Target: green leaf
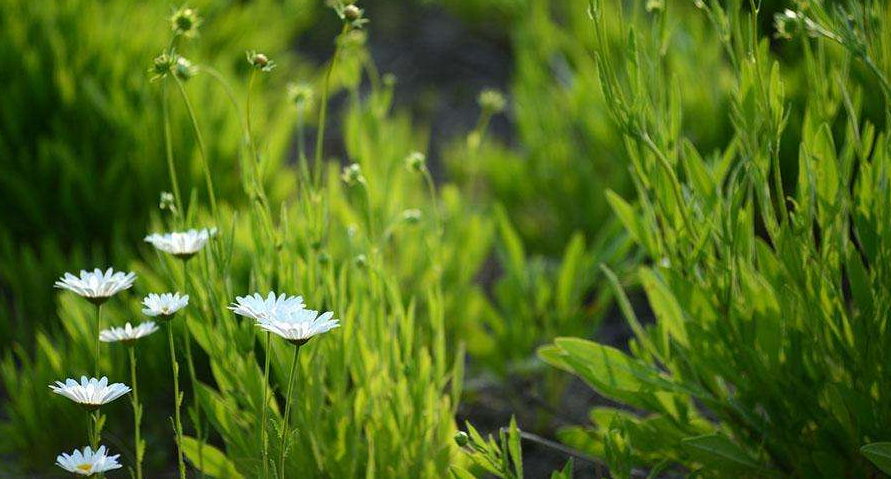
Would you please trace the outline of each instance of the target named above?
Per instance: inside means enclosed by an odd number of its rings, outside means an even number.
[[[684,347],[688,347],[689,343],[683,311],[676,299],[669,289],[653,271],[647,268],[641,268],[638,273],[642,285],[647,294],[651,306],[658,320],[659,327],[663,329],[663,352],[666,356],[669,352],[668,343],[668,335],[673,338]]]
[[[512,417],[510,422],[508,436],[508,445],[511,461],[514,467],[514,471],[518,479],[522,479],[523,475],[523,470],[522,453],[520,441],[520,432],[516,423],[516,419]]]
[[[210,445],[206,444],[201,448],[198,441],[194,437],[183,436],[183,451],[194,467],[198,468],[200,463],[203,463],[202,471],[207,475],[217,479],[243,479],[243,477],[225,455],[222,451]],[[199,449],[203,454],[199,461]]]
[[[739,469],[740,468],[755,470],[761,470],[763,469],[756,461],[751,458],[737,445],[724,436],[717,434],[712,434],[686,438],[682,440],[682,444],[689,449],[691,453],[702,460],[723,467]]]
[[[634,208],[620,196],[611,190],[606,190],[606,198],[614,213],[633,239],[639,244],[645,247],[651,254],[656,251],[651,247],[647,230],[641,222],[640,216],[636,213]]]
[[[451,474],[454,479],[477,479],[474,475],[465,469],[458,466],[453,466],[449,469]]]
[[[859,451],[879,469],[886,474],[891,474],[891,442],[880,442],[864,445]]]

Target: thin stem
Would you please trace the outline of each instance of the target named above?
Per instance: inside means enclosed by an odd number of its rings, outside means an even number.
[[[206,154],[206,150],[194,110],[181,80],[174,76],[172,76],[177,85],[187,109],[199,149],[199,153],[202,160],[202,164],[212,212],[217,224],[220,224],[212,179]]]
[[[263,390],[263,397],[261,407],[261,415],[260,424],[261,422],[260,437],[263,457],[264,479],[268,479],[269,468],[268,455],[267,422],[267,411],[269,403],[268,398],[270,361],[271,355],[271,333],[267,332],[265,346],[265,358]]]
[[[170,121],[169,108],[167,101],[167,81],[162,83],[162,110],[164,129],[165,150],[168,170],[172,187],[177,210],[174,216],[180,223],[185,212],[184,212],[173,155],[172,146],[172,137]]]
[[[102,305],[97,303],[96,308],[96,329],[95,340],[96,344],[95,353],[95,376],[98,380],[100,373],[101,342],[100,340],[101,324],[101,319]]]
[[[291,405],[291,399],[295,376],[295,374],[300,346],[295,345],[289,376],[287,394],[285,404],[285,410],[283,418],[283,424],[281,432],[281,442],[279,468],[280,477],[284,478],[284,464],[286,452],[287,442],[289,435],[288,425]]]
[[[179,368],[176,358],[172,327],[172,317],[168,322],[167,326],[168,332],[168,338],[171,360],[174,385],[175,403],[175,420],[174,425],[177,448],[178,467],[179,471],[180,479],[186,479],[186,474],[182,448],[182,441],[181,404],[182,396],[179,387],[179,382],[178,378]]]
[[[136,479],[142,479],[142,470],[143,450],[141,436],[141,421],[142,411],[139,403],[138,392],[136,369],[137,360],[135,354],[135,346],[130,345],[128,348],[130,362],[131,382],[132,393],[131,396],[131,401],[134,417],[134,442],[136,461],[135,467],[136,473]]]
[[[324,131],[325,131],[327,107],[330,83],[330,78],[339,54],[341,45],[340,40],[343,35],[348,31],[349,26],[345,23],[339,36],[337,37],[335,50],[326,72],[322,93],[318,123],[316,143],[315,148],[314,169],[313,176],[317,187],[321,177],[321,167],[323,151]]]

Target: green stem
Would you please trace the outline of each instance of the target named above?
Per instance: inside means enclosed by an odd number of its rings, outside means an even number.
[[[694,230],[692,222],[685,207],[685,204],[680,183],[674,170],[667,158],[647,133],[640,134],[640,137],[646,146],[653,152],[657,159],[659,164],[664,170],[669,177],[671,184],[673,193],[677,202],[677,206],[680,211],[686,228],[696,244],[696,231]]]
[[[185,465],[183,460],[182,441],[181,404],[182,396],[179,387],[179,382],[178,378],[179,368],[176,358],[172,327],[172,317],[167,323],[168,337],[174,385],[175,403],[175,420],[174,425],[177,448],[178,467],[179,471],[180,479],[186,479]]]
[[[326,73],[322,93],[318,123],[314,163],[314,184],[318,187],[321,176],[321,167],[323,151],[324,131],[325,131],[327,107],[329,93],[330,81],[331,76],[340,51],[340,39],[348,30],[349,26],[345,24],[342,29],[341,34],[337,37],[335,51],[329,64]]]
[[[218,225],[220,225],[216,201],[212,179],[206,154],[206,150],[194,110],[181,80],[173,76],[187,109],[199,149],[199,153],[201,158],[205,180],[213,216]]]
[[[269,468],[268,453],[267,424],[267,410],[269,405],[268,396],[268,390],[271,353],[271,333],[266,332],[265,353],[264,379],[263,386],[263,397],[261,406],[260,433],[260,437],[262,448],[263,459],[264,479],[268,479]]]
[[[136,462],[135,466],[136,474],[136,479],[142,479],[142,468],[143,452],[141,436],[141,419],[142,411],[139,402],[136,369],[136,365],[135,346],[130,345],[128,348],[130,362],[131,382],[132,393],[131,396],[131,401],[134,417],[134,438],[135,456]]]
[[[172,138],[170,121],[169,108],[167,101],[167,81],[162,83],[162,110],[164,129],[165,150],[168,170],[175,200],[177,210],[174,216],[180,223],[184,213],[183,206],[174,161],[172,147]]]
[[[288,425],[290,412],[292,391],[293,389],[295,374],[300,346],[295,346],[289,375],[288,386],[285,404],[285,409],[283,417],[283,424],[281,432],[281,442],[279,466],[279,471],[280,477],[284,478],[284,463],[286,454],[287,442],[289,435]]]
[[[100,336],[101,330],[101,319],[102,305],[97,303],[96,308],[96,329],[95,340],[96,344],[95,355],[95,376],[98,380],[100,376],[100,368],[101,346]]]
[[[188,321],[183,321],[183,337],[188,371],[192,388],[193,402],[193,406],[195,410],[195,430],[198,442],[199,442],[198,461],[199,474],[201,478],[205,477],[204,471],[203,454],[204,440],[200,402],[198,396],[198,383],[191,348],[191,334],[188,325]],[[188,277],[187,264],[187,260],[182,260],[182,268],[183,278],[182,288],[185,292]]]

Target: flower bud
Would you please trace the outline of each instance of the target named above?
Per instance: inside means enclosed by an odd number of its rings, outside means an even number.
[[[301,107],[310,105],[312,101],[314,92],[311,85],[304,83],[290,83],[287,87],[288,100],[296,106]]]
[[[418,172],[422,172],[426,170],[426,158],[424,154],[415,150],[406,157],[405,162],[407,168],[412,171]]]
[[[358,184],[365,184],[365,179],[362,174],[360,165],[356,163],[355,163],[343,168],[342,176],[342,180],[349,186],[354,186]]]
[[[361,269],[365,269],[367,266],[367,257],[363,254],[358,254],[354,259],[354,263],[357,268]]]
[[[182,80],[188,80],[196,75],[199,69],[188,60],[181,56],[177,56],[176,61],[174,72],[177,77]]]
[[[164,210],[170,210],[171,212],[175,211],[175,200],[173,194],[169,192],[162,192],[160,195],[159,209]]]
[[[247,51],[246,54],[248,62],[255,68],[259,70],[264,72],[268,72],[275,68],[276,65],[274,61],[270,60],[265,54],[254,51]]]
[[[175,11],[170,17],[171,27],[176,34],[188,37],[193,37],[197,35],[199,27],[202,21],[195,9],[184,6]]]
[[[775,36],[776,38],[787,39],[792,39],[794,35],[798,33],[802,23],[802,18],[798,12],[787,9],[782,13],[778,13],[774,15]]]
[[[506,103],[504,96],[500,91],[493,89],[487,89],[480,92],[477,102],[482,109],[494,114],[495,113],[499,113],[505,109]]]
[[[459,447],[465,447],[469,442],[469,437],[467,433],[463,431],[459,431],[455,434],[454,439]]]
[[[157,56],[153,61],[153,67],[151,72],[155,74],[155,78],[160,78],[164,77],[171,72],[176,64],[176,58],[173,56],[165,52]]]
[[[403,221],[409,224],[415,224],[419,223],[422,217],[422,212],[418,209],[408,209],[403,211],[402,216]]]
[[[318,263],[322,265],[326,265],[330,263],[331,261],[331,255],[326,252],[321,252],[318,257]]]
[[[351,4],[344,7],[343,12],[345,18],[351,22],[353,22],[361,18],[363,11],[356,6]]]

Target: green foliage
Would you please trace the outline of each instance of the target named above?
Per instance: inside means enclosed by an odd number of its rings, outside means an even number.
[[[738,1],[698,3],[715,30],[711,44],[720,44],[733,77],[727,100],[734,131],[731,141],[707,156],[694,133],[676,127],[688,115],[674,81],[681,73],[664,57],[684,36],[673,6],[619,23],[627,39],[617,46],[605,33],[616,17],[602,0],[591,0],[594,53],[608,111],[625,141],[638,198],[633,204],[612,193],[608,196],[614,211],[651,263],[630,276],[609,274],[623,312],[635,335],[627,352],[581,339],[561,338],[538,351],[544,361],[581,377],[601,395],[637,410],[638,414],[610,407],[591,411],[592,425],[564,429],[563,440],[607,459],[615,477],[629,477],[628,464],[656,468],[668,467],[706,477],[877,477],[887,466],[883,445],[863,446],[887,438],[891,401],[885,391],[888,383],[886,306],[891,298],[886,263],[891,251],[886,229],[891,195],[888,185],[891,157],[889,91],[886,86],[891,69],[887,28],[891,7],[881,2],[850,2],[830,8],[817,1],[799,4],[788,29],[802,48],[801,66],[807,71],[806,100],[800,108],[787,100],[788,70],[772,53],[755,14]],[[643,288],[655,317],[655,323],[643,325],[623,290],[629,283]],[[789,137],[799,137],[795,169],[785,167],[781,144]],[[863,112],[867,101],[881,102],[886,114],[878,127]],[[619,436],[627,454],[622,460],[612,452]],[[662,36],[651,25],[669,25],[670,35]]]
[[[0,94],[0,200],[4,204],[0,251],[0,284],[3,290],[0,349],[17,339],[29,350],[36,328],[57,329],[53,322],[54,308],[48,285],[65,270],[93,267],[129,257],[142,237],[149,212],[165,186],[164,142],[147,132],[161,132],[160,90],[146,81],[152,58],[164,47],[163,40],[171,28],[167,20],[172,5],[168,2],[11,0],[0,4],[0,78],[4,86]],[[314,2],[302,0],[262,1],[246,3],[198,1],[193,5],[209,20],[197,46],[203,57],[224,72],[232,72],[246,46],[261,48],[281,47],[308,24]],[[236,132],[239,119],[228,113],[222,89],[204,76],[194,80],[207,86],[199,91],[207,106],[200,111],[201,118],[220,132]],[[194,148],[183,108],[173,108],[173,149],[183,156],[182,180],[200,178],[198,158],[185,155]],[[234,171],[238,141],[217,141],[210,145],[211,162],[222,171]],[[270,154],[285,150],[293,115],[276,115],[264,127],[271,131]],[[225,174],[217,180],[218,194],[234,198],[242,189],[237,175]],[[191,46],[184,48],[186,56],[197,53]],[[243,26],[263,23],[263,28],[248,29]],[[296,60],[280,58],[283,63],[291,66]],[[264,97],[260,103],[280,104]]]
[[[470,423],[466,424],[467,432],[459,432],[455,437],[456,442],[462,447],[474,466],[500,479],[523,479],[523,470],[521,444],[521,436],[516,421],[512,418],[509,427],[499,431],[497,441],[490,436],[485,439]],[[470,472],[459,466],[454,466],[451,470],[452,476],[456,479],[464,479],[476,477]]]

